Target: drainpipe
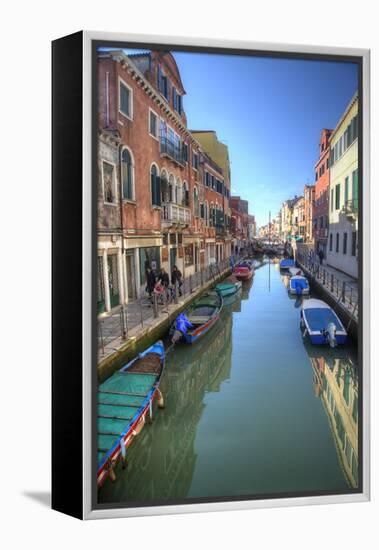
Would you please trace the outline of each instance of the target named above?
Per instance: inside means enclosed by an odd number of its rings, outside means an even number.
[[[108,70],[105,75],[105,94],[106,98],[105,102],[106,114],[106,128],[110,127],[109,126],[110,119],[109,110],[109,78],[110,74]]]
[[[123,212],[122,185],[122,144],[119,147],[119,192],[120,214],[121,243],[122,273],[122,278],[124,287],[124,300],[121,305],[122,333],[122,339],[125,340],[127,339],[127,326],[125,310],[125,299],[127,292],[127,285],[125,285],[125,256],[124,235]]]

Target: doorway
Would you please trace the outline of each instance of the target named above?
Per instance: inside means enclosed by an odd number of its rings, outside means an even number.
[[[127,286],[128,300],[132,300],[136,298],[135,272],[135,259],[133,253],[127,253],[125,257],[126,263]]]

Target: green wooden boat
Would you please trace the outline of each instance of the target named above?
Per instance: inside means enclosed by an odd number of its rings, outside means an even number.
[[[230,282],[226,282],[217,284],[215,288],[218,293],[223,297],[231,296],[237,292],[241,289],[242,285],[241,281],[237,281],[234,283]]]
[[[147,418],[152,419],[153,401],[158,400],[158,406],[163,406],[163,399],[159,386],[164,367],[165,352],[163,343],[158,341],[136,357],[99,386],[98,391],[97,428],[98,487],[102,485],[107,477],[114,477],[113,469],[116,461],[121,457],[125,462],[126,458],[126,450],[143,427]]]

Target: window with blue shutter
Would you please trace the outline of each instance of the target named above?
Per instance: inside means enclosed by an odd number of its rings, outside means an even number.
[[[162,74],[160,66],[158,64],[157,69],[157,83],[158,89],[161,93],[162,91]]]
[[[172,90],[172,101],[174,110],[178,111],[177,104],[177,92],[175,87],[173,87]]]

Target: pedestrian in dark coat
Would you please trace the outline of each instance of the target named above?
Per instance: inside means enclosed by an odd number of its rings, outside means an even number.
[[[320,264],[321,265],[322,265],[324,257],[324,253],[322,249],[320,249],[318,253]]]
[[[182,274],[175,264],[172,270],[171,279],[171,283],[176,289],[176,284],[178,284],[179,294],[179,296],[182,296],[182,293],[181,288],[183,283],[182,282]]]
[[[156,278],[154,273],[150,267],[147,267],[146,272],[146,290],[149,294],[150,299],[156,283]]]

